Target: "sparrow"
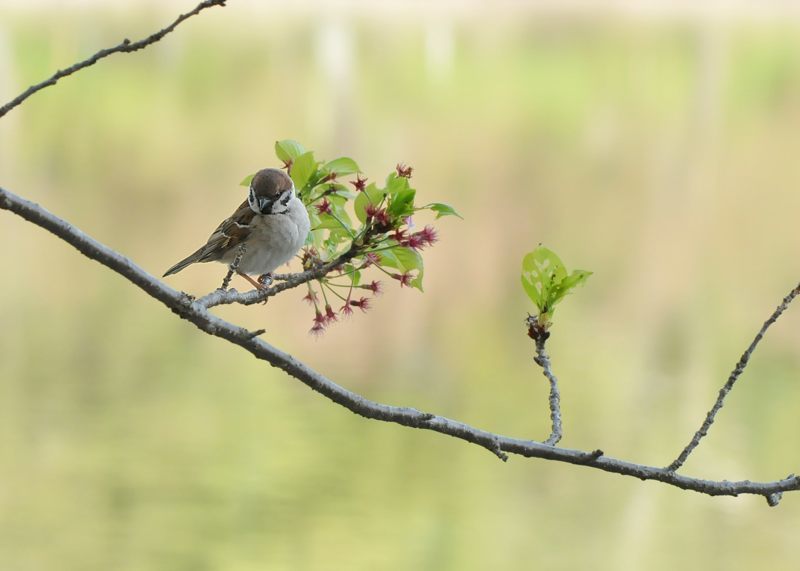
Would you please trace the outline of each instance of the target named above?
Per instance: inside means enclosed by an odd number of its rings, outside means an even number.
[[[167,270],[164,277],[177,273],[193,263],[215,261],[226,264],[260,290],[273,271],[290,260],[304,244],[310,230],[310,220],[305,206],[297,196],[293,182],[284,171],[273,168],[265,168],[255,174],[250,184],[248,197],[233,214],[219,225],[202,247]],[[238,265],[232,266],[237,256],[241,256]],[[250,275],[260,276],[257,282]]]

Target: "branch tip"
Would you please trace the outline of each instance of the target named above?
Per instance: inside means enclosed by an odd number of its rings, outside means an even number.
[[[706,435],[715,421],[716,416],[723,406],[726,398],[747,366],[752,355],[768,330],[784,312],[795,298],[800,294],[800,282],[783,298],[781,302],[762,326],[750,344],[739,359],[724,385],[719,391],[718,396],[714,404],[707,414],[702,424],[690,441],[683,449],[675,460],[664,469],[669,472],[676,472],[685,462]]]
[[[500,442],[497,438],[492,438],[492,445],[488,448],[502,461],[507,463],[509,456],[502,450]]]
[[[246,337],[250,340],[251,340],[265,333],[267,331],[264,329],[259,329],[252,331],[248,331]]]
[[[782,499],[783,492],[776,492],[774,493],[765,495],[765,499],[770,507],[777,507]]]
[[[600,449],[596,449],[586,453],[583,458],[584,462],[592,462],[598,459],[604,455],[604,451]]]

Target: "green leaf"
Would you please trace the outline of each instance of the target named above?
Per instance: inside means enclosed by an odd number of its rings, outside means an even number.
[[[405,271],[412,271],[416,270],[417,273],[415,277],[410,283],[411,286],[423,291],[422,282],[424,271],[424,265],[422,255],[416,250],[410,248],[403,247],[395,249],[398,258],[405,268]]]
[[[420,270],[423,268],[423,260],[421,255],[418,251],[411,248],[401,246],[392,249],[401,265],[401,269],[405,271]]]
[[[321,253],[323,261],[327,261],[335,258],[338,254],[338,242],[334,241],[326,240],[324,243],[324,247]]]
[[[353,225],[348,212],[344,209],[343,204],[331,201],[331,209],[333,214],[346,226],[348,230],[353,230]]]
[[[256,174],[253,174],[246,176],[240,183],[239,182],[240,186],[249,187],[251,182],[255,175]]]
[[[287,138],[286,140],[276,141],[275,146],[275,151],[278,158],[286,163],[295,161],[294,160],[299,156],[306,152],[302,145],[298,142]]]
[[[436,219],[446,216],[451,215],[456,216],[462,219],[464,218],[451,206],[445,203],[431,203],[422,208],[432,209],[436,214]]]
[[[540,245],[534,251],[527,254],[523,259],[521,280],[523,288],[539,310],[539,314],[549,319],[552,315],[555,307],[566,295],[576,287],[584,283],[593,272],[582,270],[575,270],[569,274],[558,256],[552,251]]]
[[[348,188],[344,185],[338,182],[326,181],[328,182],[321,183],[314,187],[315,194],[327,193],[329,194],[349,192]]]
[[[303,189],[311,176],[316,171],[316,162],[313,155],[313,152],[305,152],[295,158],[290,169],[290,175],[295,185],[295,188],[299,191]]]
[[[319,223],[313,227],[315,230],[328,229],[342,229],[342,225],[332,216],[324,213],[319,216]]]
[[[521,280],[523,287],[531,300],[536,304],[541,313],[550,313],[552,309],[552,293],[554,289],[566,276],[566,271],[559,257],[552,251],[540,245],[534,251],[527,254],[523,259]]]
[[[311,230],[308,235],[305,242],[306,245],[311,245],[318,246],[321,242],[324,235],[322,231],[316,231],[317,226],[320,224],[320,220],[315,210],[307,208],[310,220],[310,224]]]
[[[366,209],[369,204],[378,205],[386,194],[385,189],[378,189],[373,182],[365,188],[365,190],[359,193],[354,202],[354,210],[357,218],[363,223],[366,221]]]
[[[352,241],[352,235],[345,229],[340,226],[339,227],[330,229],[329,232],[329,239],[332,243],[339,244],[345,240]]]
[[[342,205],[346,204],[350,200],[356,198],[356,194],[350,191],[342,185],[335,183],[326,182],[318,185],[309,191],[302,199],[307,199],[309,203],[315,203],[325,195],[331,203]]]
[[[329,173],[335,173],[340,176],[345,175],[352,174],[360,172],[360,169],[355,161],[348,157],[340,157],[325,164],[321,169]]]
[[[332,254],[323,258],[327,260],[337,256],[339,247],[343,242],[347,242],[348,247],[352,238],[350,236],[345,230],[333,228],[331,229],[324,229],[320,231],[320,233],[327,232],[328,236],[323,242],[324,248],[326,252],[332,252]]]
[[[399,269],[400,267],[400,263],[396,256],[393,252],[393,249],[386,249],[376,252],[380,257],[378,264],[383,267],[387,267]]]
[[[543,303],[543,295],[538,286],[534,281],[532,277],[528,275],[523,271],[521,278],[521,281],[523,288],[528,296],[541,312],[542,311]]]
[[[552,297],[551,306],[553,306],[562,300],[571,290],[584,283],[592,273],[591,271],[578,270],[574,270],[571,274],[565,277],[553,290]]]
[[[348,199],[352,199],[356,198],[356,194],[346,190],[341,190],[337,189],[332,193],[328,194],[327,197],[331,203],[343,206],[347,203]]]
[[[409,182],[407,178],[398,176],[395,172],[388,174],[386,181],[386,193],[391,196],[403,191],[409,188]]]
[[[388,209],[388,213],[393,216],[406,216],[412,214],[414,210],[413,202],[416,194],[416,190],[406,185],[406,187],[402,189],[392,196]]]
[[[338,190],[330,195],[331,200],[336,198],[340,198],[344,200],[344,201],[349,200],[355,199],[357,197],[357,193],[346,189],[344,190]]]
[[[424,271],[424,265],[422,256],[418,251],[404,246],[397,246],[389,249],[383,250],[377,253],[381,256],[380,266],[398,269],[402,273],[413,271],[418,272],[409,285],[423,291],[422,282]]]

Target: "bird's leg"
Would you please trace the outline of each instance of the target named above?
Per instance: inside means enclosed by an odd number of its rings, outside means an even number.
[[[239,275],[245,275],[238,272],[238,268],[244,255],[246,251],[246,245],[243,241],[239,247],[236,255],[232,263],[230,264],[229,269],[222,283],[221,290],[227,290],[231,280],[234,273],[239,273]]]
[[[231,267],[229,267],[228,271],[224,279],[220,288],[222,290],[227,290],[235,270]]]
[[[273,278],[271,273],[266,273],[264,274],[263,274],[258,277],[258,282],[263,285],[261,286],[268,287],[273,282]]]

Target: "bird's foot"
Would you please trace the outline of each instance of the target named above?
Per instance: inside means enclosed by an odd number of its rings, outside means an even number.
[[[260,285],[261,283],[261,290],[265,290],[273,283],[273,278],[271,273],[266,273],[259,276],[257,280]],[[263,304],[266,305],[269,298],[265,298],[263,301]]]

